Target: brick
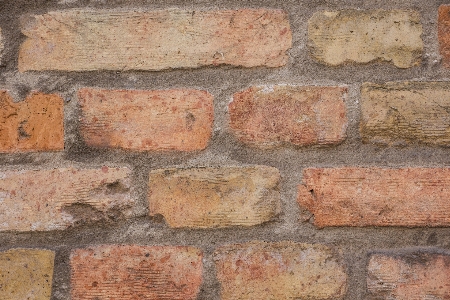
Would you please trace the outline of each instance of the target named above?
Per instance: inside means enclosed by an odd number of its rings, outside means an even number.
[[[2,35],[2,31],[0,27],[0,64],[1,62],[2,56],[4,48],[4,43]]]
[[[202,254],[200,250],[190,247],[168,246],[106,245],[92,248],[74,250],[70,256],[71,272],[71,290],[72,300],[81,299],[85,300],[106,299],[165,299],[182,300],[197,299],[202,281]]]
[[[18,152],[41,151],[52,151],[64,149],[64,114],[63,99],[59,96],[55,94],[32,93],[22,102],[14,103],[11,97],[7,91],[3,90],[0,94],[0,152],[9,153]]]
[[[22,23],[22,32],[28,39],[20,46],[19,71],[38,70],[83,71],[96,70],[159,70],[173,68],[196,68],[201,66],[226,64],[236,66],[253,67],[257,66],[278,67],[286,64],[288,59],[286,52],[292,45],[291,31],[287,14],[283,10],[260,9],[189,11],[175,9],[143,12],[133,11],[92,10],[79,10],[54,11],[43,15],[36,15],[25,18]]]
[[[393,169],[371,168],[311,168],[303,171],[303,184],[299,186],[298,202],[303,207],[308,209],[314,216],[314,224],[319,227],[332,226],[401,226],[414,227],[425,226],[429,227],[442,226],[450,226],[450,208],[447,203],[450,196],[450,168],[413,168]]]
[[[299,244],[291,242],[268,243],[264,242],[252,242],[244,244],[230,245],[219,248],[214,255],[218,279],[221,285],[221,300],[268,299],[342,299],[346,293],[347,279],[346,271],[339,257],[329,247],[322,245]]]
[[[438,35],[440,52],[444,66],[448,68],[450,67],[450,5],[440,5],[438,12]]]
[[[99,169],[82,169],[68,168],[44,170],[0,171],[0,231],[38,231],[59,230],[78,225],[103,220],[115,220],[133,216],[134,199],[132,199],[130,188],[131,172],[126,168],[113,168],[103,167]]]
[[[252,87],[244,91],[234,94],[233,101],[229,104],[230,126],[237,138],[243,142],[257,147],[266,148],[288,144],[303,146],[316,144],[320,145],[337,144],[343,141],[346,136],[347,120],[344,100],[346,96],[347,88],[343,87],[313,87],[276,86],[272,87]]]
[[[308,44],[310,53],[314,59],[321,63],[332,66],[337,66],[349,63],[366,63],[380,61],[390,62],[399,68],[409,68],[420,64],[423,52],[422,27],[420,20],[420,15],[417,11],[403,10],[342,10],[340,11],[323,11],[315,13],[308,23]]]
[[[401,145],[413,143],[420,143],[446,146],[450,145],[450,104],[448,100],[450,96],[450,83],[444,82],[404,82],[400,83],[389,83],[381,85],[367,83],[363,84],[361,91],[361,119],[360,132],[363,142],[370,143],[377,143],[391,145]]]
[[[148,196],[150,215],[162,214],[170,227],[188,227],[201,228],[238,226],[251,226],[272,220],[280,211],[280,194],[278,190],[278,184],[280,180],[280,174],[277,169],[265,166],[253,166],[249,167],[213,167],[182,169],[170,169],[154,170],[150,172]]]
[[[450,256],[441,254],[421,253],[419,252],[402,255],[395,255],[375,254],[370,257],[368,268],[367,286],[369,293],[369,299],[387,299],[391,300],[410,299],[408,300],[422,299],[439,300],[450,299]]]
[[[4,252],[0,252],[0,299],[17,300],[25,299],[50,300],[51,296],[52,283],[55,253],[49,250],[29,249],[12,249]]]
[[[81,134],[88,146],[100,148],[117,148],[140,151],[160,151],[169,150],[188,151],[201,150],[207,147],[211,136],[213,121],[213,96],[206,91],[192,90],[163,90],[155,91],[107,90],[86,88],[79,91],[78,96],[82,111],[81,124]]]

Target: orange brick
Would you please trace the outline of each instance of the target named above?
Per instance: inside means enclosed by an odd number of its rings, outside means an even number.
[[[70,258],[71,270],[71,290],[72,300],[119,299],[125,300],[130,299],[161,299],[182,300],[197,299],[202,281],[202,254],[200,250],[191,247],[167,246],[106,245],[85,249],[78,249],[73,251]]]
[[[53,94],[33,93],[26,98],[24,102],[14,103],[7,91],[0,91],[0,152],[10,152],[45,151],[60,150],[64,150],[64,126],[63,121],[64,117],[63,108],[63,100],[60,96]]]
[[[260,9],[189,11],[175,9],[143,12],[135,11],[87,10],[78,9],[52,12],[42,15],[34,15],[23,21],[22,31],[28,38],[21,46],[19,56],[19,68],[21,72],[29,70],[51,70],[74,71],[101,70],[159,70],[173,68],[195,68],[207,65],[219,65],[224,64],[248,67],[262,66],[277,67],[284,65],[288,59],[286,52],[292,45],[291,31],[287,14],[283,10]]]
[[[104,167],[100,169],[76,169],[72,168],[62,169],[11,171],[0,172],[0,231],[43,231],[64,229],[68,227],[100,220],[114,220],[133,216],[134,200],[131,195],[130,180],[130,170],[126,168],[112,168]]]
[[[252,87],[247,90],[235,94],[233,100],[229,106],[230,126],[238,139],[245,143],[255,146],[265,148],[288,144],[303,146],[316,144],[320,145],[337,144],[343,141],[346,137],[347,119],[344,101],[347,89],[342,87],[309,87],[275,86],[273,87]]]
[[[438,12],[438,36],[440,49],[440,53],[442,57],[444,66],[448,68],[450,67],[450,5],[440,5]]]
[[[346,293],[347,279],[345,268],[340,260],[329,247],[322,245],[299,244],[291,242],[268,243],[264,242],[252,242],[244,244],[230,245],[219,248],[214,255],[219,280],[221,284],[221,300],[283,299],[308,299],[312,300],[327,299],[342,299]]]
[[[394,169],[370,168],[311,168],[303,171],[303,184],[299,186],[298,203],[308,209],[314,216],[314,222],[318,227],[333,226],[405,226],[410,227],[427,226],[450,226],[450,209],[448,202],[450,195],[450,168],[416,168]]]
[[[367,287],[370,295],[368,299],[396,299],[401,300],[430,299],[450,299],[450,259],[449,255],[424,253],[411,253],[404,255],[392,255],[376,254],[371,256],[368,267]]]
[[[281,202],[278,187],[281,175],[277,169],[265,166],[253,166],[249,167],[219,167],[183,169],[171,169],[155,170],[149,173],[149,193],[148,197],[150,215],[162,214],[170,227],[186,227],[203,228],[237,226],[251,226],[272,220],[280,211]]]
[[[191,90],[171,90],[149,91],[106,90],[86,88],[79,91],[78,96],[82,111],[81,128],[81,133],[87,145],[102,148],[118,148],[142,151],[152,151],[170,150],[187,151],[200,150],[206,148],[211,136],[213,120],[213,97],[207,91]]]

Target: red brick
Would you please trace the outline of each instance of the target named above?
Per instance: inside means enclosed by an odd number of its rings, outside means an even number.
[[[32,16],[22,21],[22,33],[28,37],[21,46],[19,56],[19,68],[21,72],[29,70],[51,70],[74,71],[99,70],[159,70],[173,68],[195,68],[207,65],[217,65],[224,64],[248,67],[262,66],[277,67],[284,65],[288,59],[286,52],[292,45],[291,31],[287,14],[283,10],[261,9],[222,10],[188,11],[175,9],[143,12],[135,11],[89,10],[78,9],[52,12],[42,15]]]
[[[450,67],[450,5],[440,5],[438,12],[438,36],[440,49],[440,53],[442,57],[444,66],[448,68]]]
[[[270,221],[280,213],[281,202],[278,187],[280,179],[280,173],[276,168],[265,166],[231,167],[216,167],[181,169],[170,169],[154,170],[150,172],[149,181],[149,192],[148,197],[150,215],[162,214],[170,227],[186,227],[203,228],[237,226],[251,226]]]
[[[399,299],[412,300],[427,299],[434,300],[443,299],[450,299],[450,256],[441,254],[419,253],[410,253],[403,255],[395,255],[376,254],[371,256],[368,267],[367,287],[370,295],[368,299]]]
[[[70,256],[71,272],[71,292],[72,300],[119,299],[125,300],[130,299],[161,299],[182,300],[197,299],[202,281],[202,254],[200,250],[190,247],[168,246],[106,245],[92,248],[74,250]]]
[[[300,244],[289,242],[268,243],[264,242],[252,242],[244,244],[230,245],[219,248],[214,255],[219,280],[221,284],[221,300],[284,299],[342,299],[346,293],[347,277],[345,268],[336,253],[328,247],[323,245]]]
[[[154,91],[108,90],[85,88],[77,92],[82,111],[81,126],[81,133],[87,145],[100,148],[117,148],[141,151],[153,151],[170,150],[187,151],[200,150],[206,148],[211,136],[213,120],[213,97],[207,91],[191,90],[164,90]]]
[[[59,96],[54,94],[32,93],[22,102],[15,104],[7,91],[0,91],[0,152],[10,152],[49,151],[60,150],[64,150],[64,116],[63,99]]]
[[[415,168],[393,169],[371,168],[311,168],[303,171],[303,184],[299,186],[298,203],[314,215],[314,224],[319,227],[332,226],[405,226],[409,227],[428,226],[450,226],[450,207],[447,202],[450,197],[450,168]]]
[[[344,101],[347,89],[343,87],[309,87],[275,86],[273,87],[252,87],[244,91],[234,94],[233,101],[229,104],[230,126],[237,138],[243,142],[255,146],[265,148],[288,144],[303,146],[316,144],[320,145],[337,144],[343,141],[346,137],[347,119]]]
[[[130,185],[131,177],[130,170],[126,168],[112,168],[104,167],[100,169],[77,169],[73,168],[42,170],[21,170],[0,172],[0,231],[39,231],[58,230],[77,225],[102,220],[114,220],[133,216],[134,199],[132,198]]]

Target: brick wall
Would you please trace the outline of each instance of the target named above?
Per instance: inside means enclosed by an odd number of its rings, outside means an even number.
[[[443,0],[341,1],[238,0],[196,1],[0,0],[0,299],[309,299],[313,300],[398,299],[450,299],[450,5]]]

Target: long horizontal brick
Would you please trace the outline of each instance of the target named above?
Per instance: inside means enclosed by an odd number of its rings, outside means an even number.
[[[310,211],[314,216],[314,224],[319,227],[332,226],[401,226],[414,227],[425,226],[429,227],[438,226],[450,226],[450,208],[448,201],[450,194],[450,168],[415,168],[393,169],[371,168],[311,168],[303,171],[303,184],[299,185],[298,196],[299,204]]]
[[[202,254],[200,250],[191,247],[167,246],[106,245],[92,248],[74,250],[70,255],[71,275],[71,300],[81,299],[85,300],[106,299],[163,299],[182,300],[197,299],[202,281]]]
[[[391,145],[410,143],[420,143],[450,146],[450,104],[448,100],[450,96],[450,82],[405,82],[403,83],[389,83],[381,85],[367,83],[362,86],[361,93],[361,119],[360,132],[363,142],[380,143]]]
[[[340,259],[331,248],[321,245],[300,244],[289,242],[268,243],[264,242],[252,242],[243,244],[230,245],[219,248],[214,255],[218,279],[221,285],[221,300],[284,299],[308,299],[312,300],[327,299],[342,299],[346,293],[347,279],[346,270]]]
[[[244,91],[234,94],[233,101],[229,104],[230,126],[237,138],[244,143],[264,148],[288,144],[303,146],[315,144],[323,145],[340,143],[345,139],[347,124],[346,110],[344,101],[346,96],[347,88],[343,87],[317,87],[275,86],[273,87],[252,87]]]
[[[327,65],[336,66],[348,63],[367,63],[375,61],[382,61],[391,62],[399,68],[408,68],[420,64],[423,52],[422,27],[420,20],[420,15],[417,11],[403,10],[342,10],[340,11],[322,11],[314,14],[308,23],[308,44],[311,56],[319,62]]]
[[[53,251],[36,249],[12,249],[4,252],[0,252],[0,299],[11,300],[27,299],[50,300],[51,298],[52,283],[55,255]]]
[[[133,216],[134,200],[131,195],[130,187],[131,173],[128,168],[113,168],[103,167],[99,169],[82,169],[68,168],[44,170],[0,171],[0,231],[37,231],[58,230],[77,225],[102,220],[114,220]]]
[[[369,293],[368,299],[373,300],[390,299],[399,299],[417,300],[422,299],[439,300],[450,299],[450,255],[425,253],[418,252],[400,255],[375,254],[370,257],[368,268],[367,286]]]
[[[162,214],[170,227],[192,227],[196,228],[225,227],[238,225],[243,226],[251,226],[272,220],[280,211],[280,194],[278,190],[278,184],[280,180],[280,174],[277,169],[265,166],[253,166],[249,167],[215,167],[183,169],[166,169],[150,171],[149,180],[149,191],[148,196],[150,215]]]
[[[78,97],[81,107],[82,114],[81,119],[81,134],[88,146],[103,148],[118,148],[142,151],[152,151],[170,150],[187,151],[200,150],[206,148],[211,136],[213,121],[213,96],[206,91],[194,90],[167,90],[149,91],[127,90],[109,90],[86,88],[78,91]]]
[[[74,71],[103,70],[159,70],[173,68],[195,68],[207,65],[217,65],[224,64],[248,67],[262,66],[277,67],[286,64],[288,58],[286,51],[291,47],[292,41],[290,26],[287,14],[281,10],[259,9],[188,11],[175,9],[143,12],[136,11],[86,10],[76,10],[56,11],[41,15],[32,16],[22,22],[22,32],[28,39],[20,46],[19,61],[19,68],[21,72],[29,70],[51,70]]]
[[[64,150],[64,116],[63,99],[59,96],[55,94],[32,93],[22,102],[14,103],[12,98],[7,91],[3,90],[0,94],[0,152],[10,152],[47,151]]]
[[[450,5],[440,5],[438,12],[438,34],[440,53],[444,66],[448,68],[450,67]]]

